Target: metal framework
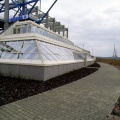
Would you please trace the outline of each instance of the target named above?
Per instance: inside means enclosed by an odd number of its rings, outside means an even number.
[[[59,34],[60,34],[65,37],[68,38],[68,28],[64,28],[66,27],[63,25],[61,25],[61,23],[56,21],[55,18],[51,18],[49,15],[49,11],[50,11],[57,1],[58,0],[54,0],[53,4],[50,7],[45,13],[41,11],[41,8],[39,8],[38,9],[37,3],[40,2],[40,7],[41,7],[41,0],[0,0],[0,14],[4,14],[3,19],[0,19],[0,28],[5,30],[6,29],[11,25],[9,24],[11,24],[17,21],[30,20],[36,22],[38,24],[44,24],[45,27],[58,33]],[[10,12],[13,11],[12,14],[12,18]],[[4,27],[3,25],[4,23]]]
[[[5,2],[1,3],[0,12],[0,13],[5,12],[6,12],[6,8],[8,10],[12,10],[16,8],[18,9],[15,13],[13,17],[9,19],[9,23],[18,21],[19,20],[29,19],[35,21],[37,23],[41,23],[42,21],[48,13],[52,8],[57,1],[57,0],[54,1],[54,2],[48,10],[41,19],[36,19],[38,18],[34,19],[36,18],[30,16],[31,13],[32,15],[32,12],[38,2],[39,1],[41,0],[28,0],[30,1],[26,0],[16,0],[18,1],[14,0],[11,0],[11,3],[9,3],[9,0],[5,0]],[[29,4],[30,6],[29,8],[27,7]],[[19,13],[19,16],[17,16],[17,13]]]

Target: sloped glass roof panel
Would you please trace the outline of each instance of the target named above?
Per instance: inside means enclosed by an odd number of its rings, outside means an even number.
[[[32,59],[36,60],[40,60],[40,56],[38,50],[37,45],[35,40],[25,40],[21,41],[14,41],[4,42],[0,42],[0,46],[1,58],[4,59],[29,59],[33,60]]]
[[[1,58],[6,59],[17,59],[17,54],[13,54],[9,52],[10,53],[4,52],[3,52],[1,56]]]
[[[48,61],[49,60],[50,61],[54,61],[52,60],[57,61],[61,61],[70,60],[74,60],[73,51],[73,50],[67,48],[63,48],[63,47],[48,43],[44,42],[42,42],[38,41],[39,45],[40,48],[43,55],[43,60]],[[69,52],[70,53],[67,52],[68,50]]]
[[[38,53],[37,47],[35,46],[31,49],[30,53]]]
[[[35,46],[36,48],[35,44],[31,44],[33,43],[25,45],[23,49],[20,51],[23,53],[29,53],[31,49],[32,50]]]
[[[32,59],[35,60],[39,60],[40,58],[40,56],[38,52]]]
[[[21,56],[21,60],[22,58],[25,59],[33,59],[34,57],[35,55],[36,57],[36,53],[32,53],[28,54],[23,54],[23,57],[21,54],[20,58]]]
[[[75,51],[71,49],[67,48],[57,45],[45,42],[34,40],[22,40],[20,41],[12,41],[4,42],[0,42],[0,58],[5,59],[19,59],[23,60],[27,59],[32,60],[41,60],[41,56],[43,60],[44,61],[61,61],[84,60],[84,53],[80,53],[79,51]],[[88,59],[92,59],[89,55],[87,58]]]
[[[50,54],[46,54],[45,57],[46,55],[48,59],[51,60],[55,60],[53,56]]]
[[[6,59],[17,59],[17,56],[19,55],[12,53],[8,52],[10,53],[7,52],[3,52],[1,56],[1,58]]]
[[[49,61],[49,59],[43,54],[42,53],[42,57],[44,61]]]
[[[81,60],[79,59],[84,60],[85,55],[82,53],[80,53],[76,52],[78,53],[74,52],[74,59],[77,60]]]
[[[93,58],[89,55],[87,55],[87,60],[93,60]]]
[[[7,53],[9,54],[7,58],[10,59],[17,59],[18,58],[18,54],[11,53]]]
[[[14,44],[16,45],[11,45],[12,48],[15,48],[11,51],[14,52],[19,52],[17,51],[21,50],[22,44],[17,45],[19,44]]]

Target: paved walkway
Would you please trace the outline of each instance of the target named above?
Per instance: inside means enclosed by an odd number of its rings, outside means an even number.
[[[41,94],[30,97],[7,105],[3,106],[0,107],[0,120],[105,120],[107,116],[113,107],[113,105],[117,100],[117,99],[120,94],[120,71],[116,68],[112,66],[104,64],[101,64],[101,68],[96,72],[91,75],[79,80],[64,86],[45,92]]]

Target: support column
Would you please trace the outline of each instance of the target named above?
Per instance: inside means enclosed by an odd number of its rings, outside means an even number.
[[[60,34],[60,22],[57,24],[59,24],[58,27],[58,34]]]
[[[4,30],[6,30],[9,26],[8,19],[9,21],[9,0],[5,0],[5,5],[4,18],[5,23],[4,24]]]
[[[36,8],[36,16],[38,19],[38,6],[36,6],[35,10]]]
[[[45,27],[48,28],[48,24],[49,20],[48,22],[49,16],[49,14],[47,14],[46,17],[46,22]]]
[[[66,31],[67,31],[67,39],[68,37],[68,27]]]
[[[65,26],[63,26],[63,38],[65,35]]]
[[[55,28],[55,18],[53,18],[53,28],[52,28],[54,32],[56,31]]]

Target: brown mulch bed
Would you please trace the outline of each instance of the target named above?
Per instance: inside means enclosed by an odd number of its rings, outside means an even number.
[[[70,83],[81,79],[82,78],[95,72],[100,68],[100,65],[97,63],[96,63],[92,65],[91,64],[90,68],[84,68],[77,70],[74,71],[57,77],[44,82],[32,80],[28,80],[20,79],[13,78],[0,76],[0,106],[16,101],[22,99],[41,93],[45,92],[46,91],[51,90],[58,87],[65,85]],[[92,66],[94,68],[91,68]]]

